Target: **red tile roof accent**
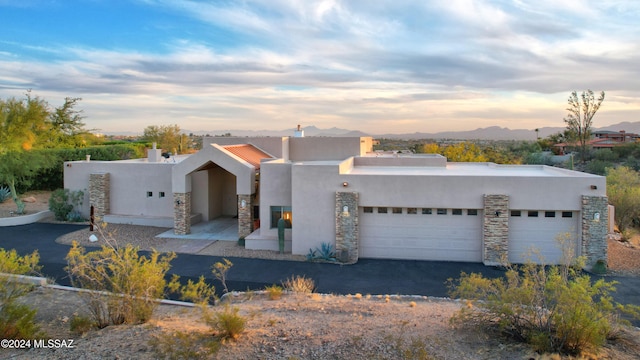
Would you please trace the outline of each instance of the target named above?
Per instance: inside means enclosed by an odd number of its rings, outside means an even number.
[[[258,170],[260,167],[260,160],[266,158],[272,158],[272,157],[256,147],[252,145],[248,144],[242,144],[238,145],[227,145],[222,147],[228,151],[246,161],[252,165]]]

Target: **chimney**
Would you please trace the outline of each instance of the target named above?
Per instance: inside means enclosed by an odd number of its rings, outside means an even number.
[[[162,158],[161,153],[162,149],[157,149],[157,145],[156,142],[153,142],[152,149],[148,150],[148,162],[160,162]]]
[[[295,138],[299,138],[304,137],[304,130],[301,129],[301,125],[298,124],[297,126],[297,130],[294,132],[294,136]]]

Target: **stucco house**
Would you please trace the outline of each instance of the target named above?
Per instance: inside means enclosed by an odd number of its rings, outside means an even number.
[[[164,158],[159,149],[150,149],[148,158],[122,161],[77,161],[64,163],[64,187],[73,190],[85,190],[86,197],[82,211],[88,218],[91,205],[101,221],[171,227],[176,235],[190,234],[192,224],[224,218],[237,218],[238,238],[243,237],[247,248],[278,250],[277,222],[280,217],[287,219],[286,251],[303,255],[325,243],[333,244],[338,259],[346,263],[356,262],[360,258],[410,259],[479,262],[489,265],[500,264],[505,258],[514,263],[527,261],[534,247],[545,263],[559,263],[563,255],[556,239],[561,235],[573,239],[573,252],[586,256],[588,266],[607,259],[607,217],[606,179],[602,176],[539,165],[498,165],[491,163],[450,163],[441,155],[387,154],[373,152],[373,139],[366,137],[305,137],[298,131],[295,136],[242,138],[224,137],[205,138],[202,150],[194,154]]]

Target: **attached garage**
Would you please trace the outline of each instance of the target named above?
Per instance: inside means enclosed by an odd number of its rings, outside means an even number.
[[[475,209],[438,209],[375,207],[361,207],[359,217],[360,236],[359,251],[359,257],[366,258],[407,259],[420,260],[482,262],[482,211]]]
[[[569,234],[569,238],[574,242],[575,249],[574,254],[579,254],[579,235],[577,231],[580,219],[579,212],[567,211],[511,210],[509,220],[509,239],[508,258],[511,263],[523,263],[529,260],[538,263],[558,263],[562,258],[562,249],[558,239]]]

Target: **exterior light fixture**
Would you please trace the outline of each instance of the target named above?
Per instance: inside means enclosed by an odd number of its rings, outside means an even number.
[[[344,207],[343,205],[343,210],[342,212],[343,216],[349,216],[349,209],[347,205],[345,205]]]
[[[500,211],[496,211],[495,214],[496,217],[498,217],[502,214],[501,213]]]
[[[177,205],[180,205],[181,203],[181,202],[179,199],[175,201],[176,206]]]
[[[345,181],[345,182],[342,183],[343,188],[344,187],[348,187],[349,183]]]
[[[600,214],[601,213],[598,212],[594,213],[593,218],[593,219],[595,222],[599,222],[600,220]]]
[[[241,208],[244,208],[242,209],[246,208],[246,200],[242,199],[244,200],[241,200]]]
[[[594,190],[598,189],[597,185],[592,185],[589,187],[593,190]]]

